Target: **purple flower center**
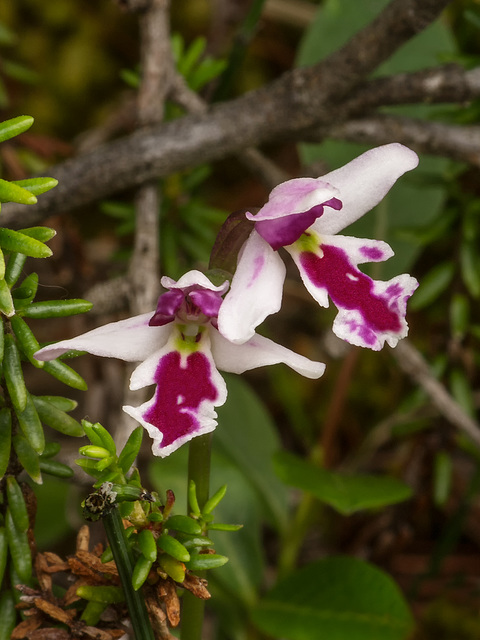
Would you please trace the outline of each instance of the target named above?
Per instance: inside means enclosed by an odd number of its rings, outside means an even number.
[[[162,326],[177,319],[185,323],[190,323],[201,324],[207,322],[210,318],[217,318],[219,309],[222,303],[222,298],[220,293],[198,287],[193,287],[185,290],[177,289],[171,290],[161,295],[158,301],[155,313],[149,322],[149,326]]]
[[[306,211],[270,219],[260,220],[255,224],[255,229],[264,240],[269,243],[274,250],[278,250],[281,247],[290,245],[300,238],[302,235],[323,213],[325,205],[339,211],[342,207],[342,202],[338,199],[334,197],[329,200],[317,205]]]

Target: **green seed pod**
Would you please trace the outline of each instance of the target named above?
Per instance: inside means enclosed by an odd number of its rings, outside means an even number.
[[[23,315],[30,318],[41,318],[64,317],[88,312],[93,307],[92,303],[82,299],[71,299],[67,300],[45,301],[33,303],[30,306],[23,310]]]
[[[185,573],[186,569],[183,563],[171,557],[170,555],[163,554],[158,557],[158,563],[161,569],[177,583],[183,583],[185,577]]]
[[[0,142],[3,142],[16,136],[17,136],[26,131],[31,127],[34,121],[33,117],[29,116],[18,116],[7,120],[0,123]]]
[[[157,539],[157,544],[160,549],[168,554],[177,560],[184,562],[188,561],[190,559],[190,555],[188,551],[184,546],[184,545],[170,535],[164,533]]]
[[[0,586],[2,583],[7,563],[8,551],[8,544],[5,526],[1,526],[0,529]]]
[[[68,466],[55,460],[46,459],[40,458],[39,465],[41,471],[53,476],[64,479],[69,479],[73,477],[74,473],[72,469]]]
[[[11,590],[5,590],[0,596],[0,640],[11,640],[12,633],[17,623],[17,612],[15,608],[15,600]]]
[[[187,516],[179,515],[175,515],[168,518],[166,525],[168,529],[172,529],[180,532],[192,535],[198,535],[202,533],[202,528],[197,521]]]
[[[215,554],[192,554],[190,561],[185,563],[187,568],[193,571],[199,571],[211,569],[219,567],[224,565],[229,560],[226,556]]]
[[[27,533],[20,531],[16,528],[9,508],[7,508],[5,519],[5,524],[8,543],[13,564],[18,575],[23,583],[28,583],[32,576],[32,561],[30,549],[28,541]]]
[[[34,354],[41,348],[39,344],[27,323],[18,315],[14,315],[11,319],[11,325],[17,339],[20,349],[30,362],[37,368],[43,368],[44,362],[39,361],[34,358]]]
[[[19,434],[15,434],[12,439],[14,449],[19,461],[25,470],[35,483],[42,484],[42,479],[39,462],[39,456],[29,444],[23,435]]]
[[[58,380],[69,386],[83,391],[87,389],[87,385],[83,378],[79,374],[66,364],[57,360],[53,360],[44,363],[44,370]]]
[[[149,529],[142,529],[138,535],[137,540],[138,545],[143,556],[144,556],[153,563],[157,557],[157,548],[155,539],[151,530]]]
[[[8,466],[10,458],[11,446],[11,411],[5,407],[0,410],[0,479],[4,476]]]
[[[43,427],[31,397],[27,391],[27,402],[23,412],[16,411],[17,418],[23,433],[25,437],[33,449],[39,454],[43,453],[45,445],[45,440]]]
[[[27,395],[19,353],[13,336],[8,333],[5,337],[5,346],[4,361],[3,361],[5,381],[12,403],[17,412],[23,412],[27,403]]]
[[[82,585],[77,589],[76,594],[80,597],[86,600],[106,604],[112,604],[124,602],[125,598],[123,590],[121,587],[111,586],[100,586]]]
[[[0,312],[7,317],[12,317],[15,313],[15,307],[13,301],[11,292],[9,287],[5,280],[1,278],[0,283]]]
[[[81,424],[72,417],[59,409],[53,404],[40,397],[32,396],[33,403],[42,422],[50,427],[63,434],[75,437],[80,437],[84,435],[84,432]]]
[[[8,259],[8,262],[5,269],[5,280],[9,287],[12,287],[17,281],[21,274],[25,264],[26,258],[25,254],[19,253],[11,253]]]
[[[8,506],[16,529],[20,532],[25,533],[29,527],[29,519],[25,500],[21,488],[16,479],[12,476],[8,476],[6,480],[6,487]]]
[[[118,463],[125,475],[127,473],[134,462],[139,452],[141,446],[143,435],[143,427],[137,427],[130,435],[125,445],[118,458]]]
[[[141,588],[147,578],[153,563],[144,556],[140,555],[136,562],[133,570],[132,579],[132,585],[135,591]]]
[[[98,459],[102,459],[110,456],[110,452],[103,447],[92,445],[87,445],[80,448],[79,451],[80,454],[89,457]]]

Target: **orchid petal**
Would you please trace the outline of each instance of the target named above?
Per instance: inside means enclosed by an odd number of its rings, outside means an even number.
[[[269,315],[276,312],[280,309],[282,297],[282,290],[286,271],[283,261],[273,249],[254,230],[245,243],[240,254],[236,271],[232,281],[230,289],[221,306],[218,315],[218,329],[225,338],[235,343],[243,343],[250,339],[255,333],[255,328]]]
[[[177,281],[167,276],[162,277],[161,283],[164,288],[171,289],[176,289],[187,290],[191,288],[201,288],[215,292],[224,293],[228,288],[228,282],[226,281],[219,285],[215,285],[201,272],[197,270],[191,270],[185,274]]]
[[[322,217],[314,223],[313,228],[319,233],[336,234],[368,212],[381,201],[399,177],[407,171],[414,169],[418,164],[418,157],[415,152],[398,143],[392,143],[369,150],[342,167],[329,173],[320,179],[338,188],[339,197],[343,204],[341,212],[326,209]]]
[[[262,220],[272,220],[280,217],[287,216],[308,211],[319,205],[325,204],[333,198],[341,197],[337,189],[322,178],[296,178],[284,182],[275,187],[271,192],[267,203],[254,215],[247,212],[245,217],[257,223]]]
[[[171,338],[165,346],[140,365],[132,374],[130,388],[137,389],[152,383],[157,384],[154,396],[139,407],[124,406],[123,410],[143,425],[153,440],[152,450],[154,455],[165,457],[185,443],[195,437],[211,432],[217,425],[214,407],[222,405],[226,401],[227,392],[225,382],[218,372],[210,352],[208,334],[204,332],[199,343],[179,343],[177,334],[173,332]]]
[[[70,350],[85,351],[95,355],[106,357],[112,357],[131,362],[144,360],[155,350],[163,346],[167,341],[171,331],[170,326],[152,327],[148,324],[153,312],[151,312],[102,326],[71,339],[61,341],[43,348],[36,352],[35,359],[45,361],[54,359]]]
[[[381,349],[385,342],[393,346],[407,334],[408,329],[405,319],[406,303],[418,285],[415,279],[405,274],[386,282],[375,281],[357,269],[358,262],[366,262],[370,253],[370,259],[379,260],[390,254],[388,245],[382,242],[368,241],[340,236],[333,238],[325,238],[316,252],[301,250],[301,242],[288,248],[299,269],[304,284],[313,297],[323,306],[328,306],[328,295],[339,310],[333,329],[338,336],[353,344],[377,350]]]
[[[306,377],[315,379],[324,374],[325,364],[313,361],[290,350],[260,335],[256,335],[244,344],[233,344],[212,327],[210,330],[212,353],[218,368],[224,371],[239,374],[257,367],[281,363],[285,364],[298,373]]]
[[[217,317],[220,307],[223,301],[221,295],[217,292],[206,290],[199,289],[192,291],[189,295],[189,297],[205,316],[211,317]]]
[[[183,292],[179,290],[175,290],[171,291],[168,291],[164,293],[159,297],[155,313],[148,323],[152,326],[162,326],[174,320],[176,314],[180,308],[184,298]]]

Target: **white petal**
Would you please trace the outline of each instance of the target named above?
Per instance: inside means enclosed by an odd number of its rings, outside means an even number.
[[[216,364],[219,369],[228,372],[239,374],[258,367],[275,364],[283,363],[300,374],[308,378],[318,378],[325,372],[325,363],[315,362],[292,351],[262,336],[256,335],[244,344],[233,344],[226,339],[212,327],[210,331],[212,352]]]
[[[162,277],[161,283],[164,288],[171,289],[186,289],[193,286],[199,286],[205,289],[222,293],[228,288],[228,282],[225,282],[220,285],[216,286],[201,272],[197,270],[191,270],[185,274],[177,281],[167,276]]]
[[[342,211],[336,211],[326,208],[322,216],[314,223],[313,227],[318,233],[335,234],[358,219],[375,206],[382,200],[399,177],[407,171],[414,169],[418,164],[418,157],[415,152],[398,143],[392,143],[369,150],[346,165],[320,178],[337,188],[340,193],[339,197],[343,204]]]
[[[35,355],[36,359],[45,361],[54,359],[70,350],[85,351],[98,356],[111,357],[133,362],[143,360],[166,343],[171,332],[170,325],[151,327],[148,323],[154,312],[148,313],[105,325],[76,337],[47,346],[39,350]]]
[[[218,316],[218,329],[229,341],[240,344],[250,339],[255,333],[255,328],[269,315],[275,313],[280,309],[286,270],[281,258],[256,231],[252,231],[241,252],[235,274],[232,280],[231,287],[220,308]]]

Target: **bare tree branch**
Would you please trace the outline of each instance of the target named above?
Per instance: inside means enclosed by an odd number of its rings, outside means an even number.
[[[413,148],[416,152],[447,157],[469,163],[480,168],[480,127],[451,125],[438,122],[423,121],[411,118],[386,115],[379,115],[372,117],[353,120],[334,126],[328,130],[328,137],[331,138],[363,143],[384,144],[394,140]],[[315,141],[316,136],[309,136],[308,141]],[[319,131],[319,139],[324,139],[324,135]]]
[[[342,101],[380,64],[402,45],[423,29],[438,16],[450,0],[393,0],[375,20],[359,32],[342,48],[317,65],[292,71],[269,85],[235,100],[217,106],[206,114],[192,115],[143,131],[137,132],[121,140],[106,144],[96,150],[52,168],[51,174],[59,180],[59,186],[45,195],[33,209],[20,205],[9,205],[2,212],[3,224],[15,228],[36,224],[50,214],[71,210],[130,187],[138,186],[151,179],[194,165],[219,159],[248,147],[298,134],[303,130],[335,121]]]

